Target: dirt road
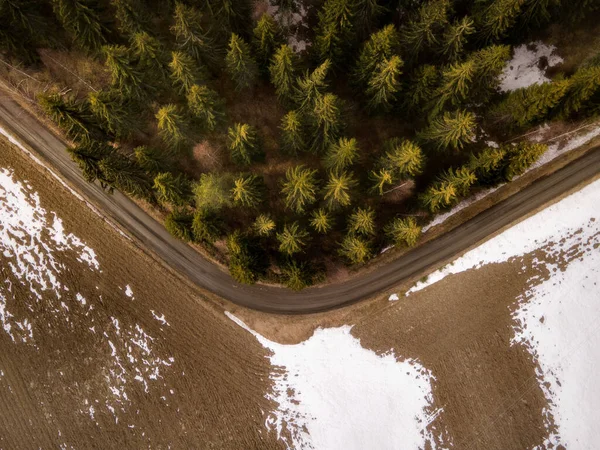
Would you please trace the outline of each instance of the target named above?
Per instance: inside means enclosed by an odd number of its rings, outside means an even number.
[[[34,117],[26,112],[7,95],[0,91],[0,125],[43,159],[110,219],[168,264],[200,287],[242,306],[270,313],[299,314],[323,311],[357,302],[391,288],[429,268],[433,267],[483,240],[487,237],[600,172],[600,148],[595,149],[552,175],[541,179],[513,196],[487,210],[450,232],[413,250],[375,271],[361,274],[343,282],[297,292],[275,287],[239,285],[230,276],[186,244],[174,238],[157,222],[128,198],[118,192],[111,196],[102,191],[99,186],[85,182],[78,169],[65,150],[65,143],[50,132]]]

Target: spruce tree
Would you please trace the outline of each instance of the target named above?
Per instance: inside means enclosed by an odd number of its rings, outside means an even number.
[[[286,178],[283,183],[281,193],[284,195],[286,207],[299,214],[304,212],[305,208],[309,206],[315,202],[316,198],[317,182],[316,178],[317,170],[309,169],[302,165],[289,168],[286,173]]]
[[[157,193],[157,197],[159,201],[176,206],[184,206],[188,204],[191,198],[191,186],[189,181],[181,175],[176,176],[169,172],[159,173],[154,179],[154,189]]]
[[[329,93],[316,97],[314,107],[309,116],[309,122],[311,134],[311,141],[308,148],[315,153],[320,153],[327,148],[338,139],[342,128],[341,107],[339,99],[336,95]]]
[[[523,173],[547,151],[548,147],[546,144],[527,142],[521,142],[515,145],[506,146],[508,163],[505,172],[505,177],[508,182],[516,176],[522,175]]]
[[[348,218],[348,227],[349,233],[361,235],[367,237],[376,235],[375,226],[375,213],[373,209],[369,207],[365,208],[357,207]]]
[[[487,3],[481,2],[481,7],[476,16],[476,26],[482,39],[489,41],[497,40],[505,36],[510,28],[514,25],[521,12],[521,8],[526,0],[495,0]]]
[[[313,46],[313,51],[320,62],[331,61],[332,64],[336,66],[341,64],[343,58],[353,43],[355,38],[354,29],[354,6],[352,0],[326,0],[318,14],[318,24],[315,38]]]
[[[324,93],[328,86],[326,79],[330,66],[329,60],[326,60],[311,73],[307,71],[302,77],[298,79],[294,97],[300,112],[309,111],[313,109],[317,98],[321,96]]]
[[[442,179],[453,185],[455,188],[457,195],[462,196],[466,196],[469,192],[470,189],[477,180],[476,176],[473,170],[467,166],[463,166],[456,169],[451,168],[443,175]]]
[[[359,149],[357,140],[354,138],[349,139],[347,138],[342,138],[330,145],[323,161],[325,167],[334,171],[339,171],[345,169],[353,164],[359,155]]]
[[[234,83],[236,90],[242,90],[251,87],[255,82],[257,77],[258,71],[256,62],[252,56],[249,47],[240,37],[233,33],[229,42],[229,46],[225,60],[228,74]]]
[[[439,46],[442,33],[448,22],[448,10],[450,5],[448,0],[436,0],[423,3],[415,17],[405,26],[401,32],[401,41],[405,48],[406,54],[410,55],[415,60],[421,53]]]
[[[149,175],[155,176],[159,173],[169,171],[171,165],[167,154],[163,150],[153,147],[139,146],[134,149],[134,154],[137,162]]]
[[[455,185],[446,180],[437,180],[431,185],[427,189],[421,198],[424,205],[433,213],[450,206],[456,201],[458,197],[457,190]]]
[[[52,0],[53,7],[56,15],[64,27],[76,43],[83,48],[90,50],[97,50],[106,43],[105,34],[107,30],[100,20],[99,12],[92,7],[92,3],[86,0]]]
[[[398,178],[403,179],[416,176],[422,173],[424,165],[424,157],[423,152],[418,145],[411,141],[398,138],[393,138],[385,142],[384,148],[387,149],[382,162],[383,166],[394,173],[394,178]]]
[[[259,236],[263,236],[265,237],[270,235],[274,232],[276,228],[276,224],[274,220],[270,216],[265,214],[260,214],[256,219],[253,225],[254,230]]]
[[[396,218],[385,227],[385,233],[395,246],[405,246],[412,247],[416,244],[421,232],[421,228],[413,217],[406,218]]]
[[[282,231],[276,234],[276,238],[279,243],[279,251],[284,254],[288,255],[292,255],[303,251],[307,244],[309,239],[309,233],[298,225],[297,221],[292,223],[284,225],[284,227]]]
[[[415,70],[406,87],[403,91],[404,104],[407,114],[416,113],[420,113],[424,110],[424,106],[434,98],[437,84],[440,76],[436,67],[432,65],[424,65],[419,67]]]
[[[234,204],[252,208],[257,206],[262,200],[263,195],[262,191],[265,183],[256,175],[251,174],[246,176],[240,176],[234,180],[234,185],[231,191]]]
[[[363,37],[370,33],[379,18],[386,12],[386,8],[381,5],[379,0],[355,0],[353,5],[356,25],[359,32]]]
[[[255,128],[248,124],[237,123],[228,129],[228,147],[230,151],[232,160],[239,165],[248,165],[264,156],[258,138]]]
[[[353,78],[355,83],[362,87],[366,87],[376,71],[381,61],[392,58],[393,56],[398,55],[400,50],[399,35],[394,26],[391,24],[372,34],[362,48],[355,68],[353,72]]]
[[[296,156],[300,153],[306,150],[306,143],[304,137],[304,126],[301,115],[296,111],[289,111],[283,118],[280,126],[281,138],[281,150],[285,153],[292,156]]]
[[[126,105],[122,98],[114,91],[93,91],[88,94],[89,109],[106,132],[118,138],[126,138],[130,136],[136,125],[132,116],[131,107]]]
[[[522,7],[522,12],[519,17],[519,21],[525,28],[529,28],[532,25],[539,27],[548,23],[553,19],[553,12],[560,4],[562,0],[526,0]]]
[[[253,31],[253,45],[260,68],[263,73],[268,73],[269,63],[276,49],[281,45],[283,40],[281,31],[278,25],[270,14],[264,12]]]
[[[187,94],[191,87],[199,82],[204,76],[195,61],[188,55],[182,52],[172,52],[172,58],[169,66],[171,78],[175,86],[179,91],[180,94]]]
[[[463,148],[465,144],[473,140],[475,136],[475,129],[476,125],[475,116],[469,112],[459,110],[452,113],[445,112],[442,116],[434,119],[429,127],[420,133],[421,138],[426,142],[439,151],[448,149],[455,150],[459,150]]]
[[[451,65],[442,73],[442,83],[436,92],[436,99],[432,114],[436,115],[444,109],[448,104],[455,107],[462,105],[468,97],[472,86],[475,73],[475,62],[471,59],[464,62]]]
[[[403,62],[399,56],[395,55],[388,59],[383,59],[378,65],[369,81],[366,91],[366,95],[368,99],[367,106],[369,110],[374,111],[380,110],[383,111],[389,111],[395,102],[401,86],[400,81],[400,76],[402,73]]]
[[[105,179],[110,180],[110,184],[122,192],[129,195],[137,198],[150,199],[151,197],[152,184],[149,178],[142,168],[133,160],[117,152],[113,153],[100,161],[99,168],[104,175]]]
[[[308,266],[306,263],[298,262],[293,260],[289,260],[281,267],[283,282],[285,286],[295,291],[299,291],[311,285],[312,283],[312,275]]]
[[[368,241],[353,234],[348,234],[341,243],[341,247],[339,250],[339,254],[347,259],[352,264],[362,264],[369,260],[372,256],[372,252],[371,247]]]
[[[249,31],[249,18],[252,18],[253,9],[251,0],[208,0],[203,2],[210,11],[213,18],[217,20],[218,25],[224,29],[228,33],[235,32],[246,37]]]
[[[137,60],[137,68],[145,74],[145,79],[155,85],[161,86],[167,82],[170,74],[166,53],[162,45],[158,39],[142,31],[133,34],[130,39],[131,45],[131,52]]]
[[[276,93],[280,102],[290,102],[293,98],[296,75],[297,58],[294,52],[289,45],[282,45],[275,53],[269,68],[271,82],[276,89]]]
[[[596,94],[600,91],[600,66],[585,66],[578,69],[574,75],[570,79],[569,86],[561,106],[561,116],[567,117],[577,112]]]
[[[392,185],[395,181],[395,176],[393,171],[389,169],[384,168],[377,170],[373,170],[369,173],[369,177],[373,184],[370,190],[375,193],[382,195],[385,193],[385,189],[387,185]]]
[[[192,241],[193,237],[192,230],[193,216],[184,210],[175,210],[168,214],[165,220],[165,227],[169,233],[178,238],[187,242]]]
[[[188,140],[187,136],[188,126],[187,122],[179,108],[173,104],[167,104],[159,109],[156,115],[157,123],[159,134],[164,142],[171,148],[178,149],[187,144]]]
[[[147,96],[143,75],[135,66],[132,61],[130,53],[126,47],[118,45],[109,45],[101,47],[105,58],[105,64],[110,73],[112,87],[126,98],[130,98],[136,100],[141,100]]]
[[[206,210],[215,212],[232,205],[231,198],[231,190],[233,186],[233,180],[230,174],[224,173],[203,173],[193,188],[195,200],[196,208],[200,210]]]
[[[72,160],[79,166],[86,181],[92,183],[98,180],[103,189],[110,188],[111,181],[105,178],[100,166],[100,162],[114,153],[115,149],[103,141],[87,140],[71,148],[67,148]]]
[[[333,211],[350,205],[351,201],[351,190],[358,185],[351,172],[341,171],[342,172],[333,171],[329,173],[329,177],[324,188],[324,200],[328,209]]]
[[[43,94],[38,95],[38,101],[40,106],[50,119],[58,125],[70,139],[83,142],[87,142],[93,139],[97,139],[101,137],[92,124],[90,124],[81,105],[77,101],[72,98],[66,98],[57,93]]]
[[[509,45],[492,45],[473,53],[470,58],[474,61],[476,66],[473,91],[473,101],[485,102],[488,101],[490,95],[497,91],[499,84],[499,76],[502,73],[507,62],[510,58],[511,50]]]
[[[198,243],[205,243],[212,244],[222,235],[222,225],[220,219],[214,212],[202,209],[195,212],[193,218],[191,228],[193,236],[193,240]]]
[[[217,127],[224,119],[223,105],[221,100],[216,92],[205,85],[195,85],[190,86],[187,95],[187,101],[188,109],[192,117],[196,119],[204,130],[210,131],[214,131]]]
[[[111,0],[111,4],[115,10],[115,16],[117,20],[119,32],[126,37],[133,34],[143,32],[148,29],[150,19],[147,11],[143,3],[138,0]]]
[[[506,153],[506,149],[503,147],[487,147],[476,155],[471,155],[469,162],[469,166],[474,172],[478,182],[488,184],[494,184],[499,181],[499,176],[504,164]]]
[[[475,33],[474,22],[469,16],[465,16],[459,20],[456,20],[452,25],[448,26],[443,36],[442,45],[440,49],[440,53],[451,62],[457,61],[462,55],[469,36]]]
[[[312,228],[316,231],[321,234],[325,234],[330,231],[333,226],[333,219],[329,213],[324,209],[321,208],[314,211],[311,215],[310,224]]]

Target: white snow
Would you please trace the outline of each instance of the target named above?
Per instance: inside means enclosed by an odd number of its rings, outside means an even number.
[[[125,290],[125,295],[128,297],[132,299],[135,299],[134,295],[133,297],[133,292],[130,286],[128,285],[126,285]]]
[[[299,39],[298,34],[299,27],[308,28],[305,22],[305,19],[308,13],[307,7],[301,1],[294,1],[294,12],[280,11],[279,5],[274,5],[269,1],[267,0],[267,13],[273,17],[278,24],[289,32],[288,37],[288,45],[297,53],[305,51],[311,44],[311,42],[303,39]]]
[[[547,45],[540,41],[536,41],[529,44],[524,44],[514,48],[513,58],[508,62],[500,78],[500,89],[503,93],[526,87],[535,84],[540,84],[551,81],[545,74],[545,69],[540,69],[540,58],[547,58],[547,67],[553,67],[563,62],[563,59],[555,53],[556,48],[551,45]]]
[[[426,447],[437,448],[435,439],[440,437],[428,426],[441,411],[433,411],[431,386],[434,376],[415,360],[400,360],[391,352],[380,356],[362,347],[359,340],[350,334],[351,326],[316,330],[309,339],[296,345],[282,345],[269,340],[252,330],[234,315],[226,312],[229,318],[254,335],[261,344],[272,352],[270,359],[272,366],[278,368],[270,374],[274,385],[273,393],[266,396],[278,404],[278,408],[267,416],[266,425],[269,430],[275,430],[288,449],[348,450],[371,449],[417,449]]]
[[[398,294],[395,293],[389,296],[389,301],[398,301],[399,299],[399,298]]]
[[[170,326],[170,325],[167,321],[164,314],[160,315],[160,316],[153,310],[150,311],[154,319],[164,325]]]

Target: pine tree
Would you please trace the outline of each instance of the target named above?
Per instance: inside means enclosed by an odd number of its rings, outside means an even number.
[[[220,61],[221,53],[215,42],[203,28],[202,13],[191,6],[188,6],[180,2],[176,2],[174,16],[174,24],[171,29],[176,38],[180,48],[197,62],[207,66],[214,72],[218,70]]]
[[[372,251],[368,241],[353,234],[348,234],[341,243],[339,254],[347,259],[352,264],[361,264],[372,258]]]
[[[228,33],[235,32],[240,34],[246,36],[249,30],[249,19],[252,15],[253,11],[251,0],[209,0],[203,3],[210,9],[212,17],[216,19],[221,27]]]
[[[237,34],[232,34],[229,43],[228,51],[225,59],[227,72],[234,83],[237,90],[242,90],[250,87],[255,83],[258,72],[256,62],[252,56],[248,46]]]
[[[316,97],[314,107],[309,117],[309,122],[312,140],[309,144],[309,149],[315,153],[320,153],[327,148],[338,139],[342,128],[341,111],[341,107],[339,99],[336,95],[329,93]]]
[[[111,83],[113,88],[127,98],[131,98],[137,100],[141,100],[147,96],[144,85],[142,73],[133,65],[129,51],[126,47],[118,45],[108,45],[102,47],[102,51],[105,57],[105,64],[111,75]]]
[[[159,40],[145,32],[141,31],[133,34],[130,39],[131,45],[131,52],[137,60],[137,68],[145,74],[145,79],[155,84],[162,85],[166,83],[170,74],[166,53],[162,45]]]
[[[226,207],[231,207],[231,190],[233,186],[233,180],[230,174],[224,173],[203,173],[200,177],[193,189],[196,207],[199,210],[204,210],[216,212]]]
[[[326,60],[311,73],[307,71],[304,76],[298,79],[294,97],[300,112],[309,111],[313,109],[316,101],[324,92],[328,86],[326,79],[330,66],[330,61]]]
[[[297,262],[292,260],[287,262],[281,267],[282,275],[282,280],[286,287],[296,291],[299,291],[311,285],[312,283],[312,275],[307,264]]]
[[[436,115],[444,109],[447,104],[457,107],[463,104],[468,97],[472,86],[475,73],[475,62],[471,59],[464,62],[451,65],[442,73],[442,84],[437,90],[435,96],[437,97],[433,109],[432,115]]]
[[[178,107],[173,104],[169,104],[160,108],[155,116],[158,121],[158,128],[160,136],[167,145],[173,148],[180,148],[186,144],[188,140],[186,134],[187,134],[188,126],[186,120]]]
[[[288,255],[292,255],[303,251],[304,247],[307,245],[309,237],[309,233],[298,225],[297,221],[292,223],[284,225],[284,227],[282,231],[276,234],[276,238],[279,243],[279,251],[284,254]]]
[[[510,57],[511,49],[509,45],[492,45],[471,54],[471,58],[475,63],[475,73],[473,90],[473,100],[481,102],[486,102],[490,94],[495,93],[500,82],[499,77]]]
[[[111,4],[115,10],[115,16],[117,20],[119,32],[126,37],[133,34],[143,32],[148,29],[148,25],[150,20],[148,13],[143,3],[138,0],[111,0]]]
[[[205,85],[200,86],[195,84],[190,87],[187,96],[187,103],[191,116],[198,120],[204,130],[214,131],[217,127],[224,119],[223,105],[221,100],[216,92]]]
[[[321,208],[314,211],[311,216],[310,224],[318,233],[322,234],[326,234],[333,226],[333,219],[330,214],[325,210]]]
[[[367,208],[363,208],[357,207],[349,217],[348,222],[348,229],[350,233],[361,235],[366,237],[375,235],[375,213],[373,209],[369,207]]]
[[[577,112],[584,107],[587,101],[600,91],[600,66],[589,66],[579,68],[571,78],[567,92],[563,100],[561,108],[561,116],[567,117]]]
[[[3,1],[0,7],[0,49],[6,52],[10,57],[14,57],[28,64],[38,63],[40,59],[36,49],[53,43],[51,27],[52,29],[53,21],[45,16],[46,11],[35,1],[29,0]]]
[[[344,56],[355,39],[354,32],[354,6],[352,0],[326,0],[318,15],[318,23],[315,40],[313,46],[313,50],[320,62],[330,61],[334,65],[340,65]]]
[[[191,228],[193,235],[193,239],[195,242],[212,244],[222,235],[222,228],[220,219],[214,212],[203,209],[194,212]]]
[[[373,184],[371,190],[371,191],[376,193],[382,196],[385,192],[384,190],[387,185],[392,185],[395,181],[395,177],[393,171],[389,169],[384,168],[377,170],[373,170],[369,173],[369,177]]]
[[[198,83],[204,76],[195,61],[188,55],[182,52],[172,52],[172,58],[169,67],[172,81],[181,94],[185,94],[190,90],[192,86]]]
[[[519,21],[525,28],[529,28],[532,25],[539,27],[548,23],[552,20],[554,10],[560,6],[561,0],[526,0],[522,7],[522,12],[519,17]]]
[[[473,140],[475,136],[475,128],[476,124],[475,117],[472,113],[458,110],[452,113],[445,112],[443,116],[434,119],[429,127],[421,133],[421,137],[439,151],[442,151],[446,149],[459,150],[463,148],[465,144]]]
[[[434,66],[430,65],[423,65],[416,69],[407,86],[403,91],[404,105],[408,113],[419,113],[424,110],[424,105],[434,99],[436,87],[438,83],[439,77],[438,69]]]
[[[430,185],[422,196],[422,202],[433,214],[442,208],[449,207],[457,200],[458,196],[455,185],[445,180],[438,180],[431,185]]]
[[[90,110],[105,131],[110,134],[118,138],[126,138],[130,136],[136,125],[131,113],[131,107],[126,106],[122,98],[119,98],[118,94],[113,91],[93,91],[88,94],[88,101]]]
[[[168,214],[165,220],[165,227],[168,232],[179,239],[190,242],[193,238],[192,229],[193,216],[183,210],[175,210]]]
[[[278,25],[270,14],[264,12],[253,31],[253,45],[261,71],[267,74],[269,63],[276,49],[281,45],[283,40],[281,31]]]
[[[276,228],[275,222],[269,215],[261,214],[256,219],[253,225],[255,232],[260,236],[268,236],[272,234]]]
[[[501,171],[503,167],[506,154],[506,149],[503,147],[487,147],[476,155],[471,155],[469,162],[469,166],[474,172],[477,179],[480,183],[495,184],[498,180]]]
[[[482,8],[476,16],[477,28],[481,37],[485,40],[490,41],[497,40],[505,36],[510,28],[514,25],[521,12],[521,8],[526,0],[495,0],[487,3],[481,2]]]
[[[436,0],[423,3],[415,17],[411,19],[401,32],[401,41],[405,48],[406,53],[415,59],[423,52],[438,46],[440,41],[441,35],[448,22],[448,10],[450,5],[448,0]]]
[[[357,28],[362,36],[366,36],[370,32],[380,16],[386,12],[386,8],[380,5],[380,0],[355,0],[353,5],[355,17],[355,23],[357,24]]]
[[[351,172],[342,171],[342,172],[333,171],[329,173],[329,177],[324,189],[324,198],[326,205],[329,210],[336,210],[350,205],[351,201],[351,190],[358,185]]]
[[[339,171],[345,169],[353,164],[359,155],[359,149],[357,140],[354,138],[349,139],[347,138],[340,138],[338,141],[331,144],[323,160],[324,166],[329,169],[335,171]]]
[[[87,142],[93,139],[100,138],[99,134],[89,122],[86,117],[81,105],[71,98],[65,98],[56,92],[51,94],[42,94],[38,95],[39,104],[42,109],[49,117],[54,122],[61,128],[70,139],[83,142]]]
[[[451,168],[443,175],[442,179],[453,185],[455,188],[457,195],[464,196],[468,194],[471,187],[477,180],[474,171],[467,166],[463,166],[456,169]]]
[[[258,137],[255,128],[247,124],[236,123],[234,126],[228,129],[228,147],[230,151],[232,160],[239,165],[248,165],[264,156],[262,150],[258,141]]]
[[[366,87],[376,71],[378,66],[383,60],[392,58],[395,55],[399,54],[400,46],[399,39],[399,35],[394,26],[390,24],[378,31],[372,34],[368,40],[363,46],[360,52],[356,66],[353,72],[353,78],[357,86]]]
[[[312,170],[300,165],[287,170],[286,175],[286,179],[283,184],[281,192],[285,197],[286,207],[294,211],[299,214],[304,212],[305,208],[315,202],[316,198],[317,182],[316,178],[317,170]]]
[[[366,91],[366,95],[368,99],[367,107],[372,111],[380,110],[385,111],[389,111],[392,107],[396,99],[401,86],[399,78],[402,73],[401,69],[404,63],[399,56],[395,55],[389,59],[385,59],[380,62],[368,83]]]
[[[151,181],[141,167],[134,161],[114,151],[112,154],[102,159],[99,163],[99,170],[103,173],[105,180],[108,180],[110,184],[122,192],[131,196],[138,198],[150,199],[152,187]]]
[[[106,43],[105,34],[107,30],[101,22],[98,12],[91,6],[91,2],[84,0],[52,0],[53,7],[56,15],[64,27],[76,43],[82,47],[89,50],[96,50]]]
[[[87,182],[92,183],[98,180],[103,189],[110,188],[111,180],[106,179],[100,167],[100,162],[114,153],[114,148],[102,141],[88,140],[78,144],[74,147],[67,149],[72,159],[79,167],[82,171],[83,177]]]
[[[264,182],[256,175],[250,175],[246,176],[240,176],[234,180],[234,185],[231,191],[234,204],[249,207],[256,207],[262,200],[263,194]]]
[[[271,82],[276,89],[276,93],[280,102],[288,102],[292,100],[294,86],[296,75],[297,58],[294,52],[289,45],[282,45],[275,53],[269,68]]]
[[[306,143],[304,139],[304,126],[301,115],[296,111],[289,111],[283,118],[280,126],[281,136],[281,148],[284,153],[292,156],[296,156],[300,153],[306,150]]]
[[[385,227],[385,233],[395,246],[406,246],[411,247],[415,246],[421,233],[421,228],[413,217],[406,218],[396,218]]]
[[[414,177],[422,173],[424,165],[424,156],[420,147],[416,144],[408,140],[404,140],[399,138],[392,138],[385,143],[384,148],[387,149],[381,165],[394,172],[394,178],[404,179],[410,177]]]
[[[461,19],[456,21],[450,26],[449,25],[444,33],[442,45],[440,49],[440,53],[451,62],[457,61],[463,54],[465,45],[470,35],[472,35],[475,31],[474,22],[469,16],[465,16]]]
[[[168,155],[163,151],[154,147],[139,146],[134,149],[134,153],[137,163],[148,173],[153,176],[154,176],[161,172],[169,171],[171,165],[168,159]]]
[[[159,173],[154,179],[154,189],[157,193],[157,197],[159,201],[176,206],[184,206],[189,203],[191,196],[191,186],[189,181],[181,175],[176,176],[169,172]]]
[[[522,175],[525,171],[547,151],[548,147],[546,144],[542,144],[529,142],[521,142],[516,145],[506,146],[507,154],[508,164],[505,170],[505,177],[508,182],[516,176]]]
[[[242,234],[237,230],[226,238],[226,242],[230,257],[229,264],[230,273],[235,280],[241,283],[251,284],[254,283],[264,275],[269,264],[268,258],[260,244],[260,242],[247,235]]]

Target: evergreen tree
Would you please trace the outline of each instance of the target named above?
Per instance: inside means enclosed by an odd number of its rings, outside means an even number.
[[[357,207],[349,217],[348,222],[348,229],[350,233],[361,235],[366,237],[375,235],[375,213],[373,209],[369,207],[367,208],[363,208]]]
[[[150,199],[152,186],[150,180],[141,167],[134,161],[114,151],[113,153],[99,162],[99,170],[103,173],[104,177],[110,184],[124,193],[137,198]]]
[[[311,285],[312,283],[312,275],[307,264],[297,262],[292,260],[287,262],[281,267],[282,275],[282,280],[286,287],[296,291],[299,291]]]
[[[268,215],[260,214],[256,219],[253,225],[255,232],[260,236],[268,236],[272,234],[276,227],[275,221]]]
[[[128,49],[126,47],[117,45],[109,45],[101,47],[105,58],[105,64],[111,75],[111,83],[113,88],[127,98],[138,100],[146,97],[142,73],[133,65]]]
[[[179,239],[190,242],[193,238],[192,227],[193,216],[183,210],[175,210],[168,214],[165,220],[165,227],[168,232]]]
[[[188,55],[182,52],[172,52],[172,58],[169,67],[172,81],[181,94],[186,94],[203,76],[202,72],[193,59]]]
[[[6,51],[10,57],[16,57],[28,64],[39,63],[39,56],[36,49],[52,43],[52,29],[53,21],[45,16],[44,8],[40,6],[38,2],[31,0],[13,0],[0,3],[0,50]]]
[[[372,34],[368,40],[363,46],[360,52],[356,66],[353,72],[353,77],[356,84],[365,88],[376,72],[379,64],[384,60],[399,54],[400,46],[398,33],[393,25],[389,24],[380,30]]]
[[[187,101],[188,109],[193,117],[199,121],[203,129],[210,131],[214,131],[217,127],[224,119],[223,105],[221,100],[216,92],[205,85],[200,86],[195,84],[190,87],[187,96]]]
[[[532,25],[539,27],[551,21],[553,17],[553,12],[560,4],[560,0],[525,0],[525,1],[522,7],[522,12],[517,20],[526,28],[528,28]]]
[[[97,139],[101,137],[93,125],[89,123],[81,105],[71,98],[65,98],[56,92],[51,94],[42,94],[38,95],[38,101],[41,108],[49,117],[49,118],[61,128],[70,139],[83,142],[87,142],[93,139]]]
[[[117,20],[119,32],[126,37],[133,34],[143,32],[148,28],[149,21],[150,21],[148,13],[143,3],[138,0],[111,0],[111,4],[115,10],[115,16]]]
[[[233,186],[233,179],[229,174],[203,173],[193,188],[195,200],[195,203],[198,210],[204,210],[216,212],[225,207],[231,207],[231,190]]]
[[[477,179],[480,183],[493,184],[499,181],[498,178],[503,167],[506,154],[506,149],[502,147],[498,148],[492,147],[487,147],[478,154],[476,155],[471,155],[469,162],[469,166],[474,172]]]
[[[336,66],[342,63],[342,59],[354,41],[354,7],[352,0],[326,0],[318,14],[318,24],[313,49],[317,57],[320,62],[330,61]]]
[[[441,35],[448,22],[448,10],[450,5],[448,0],[436,0],[423,3],[416,16],[405,26],[401,32],[401,41],[405,48],[407,54],[416,59],[420,53],[439,46]]]
[[[232,34],[229,43],[228,51],[225,60],[228,74],[235,84],[237,90],[242,90],[251,87],[256,81],[258,71],[256,62],[250,53],[248,45],[236,34]]]
[[[217,20],[219,25],[228,33],[235,32],[240,34],[246,36],[249,30],[249,19],[252,15],[253,11],[251,0],[208,0],[205,3],[211,12],[211,15]]]
[[[262,201],[264,184],[261,178],[254,174],[246,176],[240,176],[234,180],[234,185],[231,192],[234,204],[249,207],[255,207]]]
[[[430,185],[422,196],[422,202],[433,214],[442,208],[449,207],[456,201],[458,196],[456,186],[447,180],[438,180],[431,185]]]
[[[385,13],[386,8],[380,5],[380,0],[355,0],[353,7],[354,7],[355,21],[357,28],[363,37],[370,33],[373,27],[376,23],[379,17]]]
[[[451,168],[443,175],[443,179],[454,186],[456,191],[457,195],[464,196],[468,194],[471,187],[477,180],[474,171],[467,166],[463,166],[456,169]]]
[[[481,2],[482,7],[477,13],[476,18],[477,28],[482,38],[488,41],[497,40],[505,36],[510,28],[514,25],[521,12],[521,8],[526,0],[495,0],[488,2]]]
[[[131,107],[126,105],[120,97],[113,91],[93,91],[88,94],[89,109],[106,132],[118,138],[126,138],[130,136],[136,125],[134,120],[131,115]]]
[[[351,202],[351,190],[356,187],[357,183],[353,176],[353,174],[345,171],[339,172],[333,171],[329,173],[329,177],[324,189],[324,198],[327,208],[331,210],[334,210],[348,206]]]
[[[387,185],[392,185],[395,181],[395,177],[393,171],[389,169],[384,168],[377,170],[373,170],[369,173],[369,177],[373,184],[371,190],[371,191],[382,195],[386,192],[384,190]]]
[[[385,111],[389,111],[392,107],[395,101],[401,86],[399,78],[402,73],[401,69],[403,62],[399,56],[395,55],[389,59],[385,59],[380,62],[368,83],[366,94],[368,100],[367,107],[372,111],[380,110]]]
[[[385,233],[395,246],[405,246],[412,247],[416,244],[421,232],[421,228],[413,217],[406,218],[396,218],[385,227]]]
[[[470,35],[472,35],[475,31],[474,22],[469,16],[464,16],[462,19],[455,21],[452,25],[448,26],[444,33],[442,45],[439,52],[451,62],[457,61],[463,54],[465,45]]]
[[[420,147],[416,144],[408,140],[403,140],[399,138],[392,138],[385,143],[386,152],[382,164],[386,168],[394,172],[394,178],[398,177],[402,179],[410,177],[414,177],[422,173],[424,165],[424,156]]]
[[[418,113],[422,111],[425,104],[431,101],[435,94],[436,87],[438,83],[439,77],[438,69],[432,65],[424,65],[417,68],[407,85],[406,89],[403,89],[404,105],[408,113]]]
[[[139,146],[134,149],[134,153],[137,163],[148,173],[154,176],[161,172],[169,171],[170,163],[166,154],[161,150],[154,147]]]
[[[349,139],[347,138],[340,138],[338,141],[330,145],[323,161],[325,167],[334,171],[339,171],[345,169],[353,164],[358,156],[359,152],[358,141],[354,138]]]
[[[297,79],[297,85],[294,97],[300,112],[309,111],[313,109],[316,101],[324,92],[328,86],[326,79],[330,66],[329,60],[326,60],[311,73],[307,71],[302,78]]]
[[[432,114],[436,115],[444,109],[447,104],[457,107],[463,104],[468,97],[473,83],[473,78],[475,74],[475,61],[471,59],[464,62],[451,65],[442,73],[442,83],[436,93],[436,99]]]
[[[336,95],[329,93],[316,97],[314,107],[309,117],[309,122],[311,130],[311,141],[309,145],[310,150],[315,153],[319,153],[330,146],[339,136],[342,128],[341,111],[341,107],[339,99]]]
[[[298,225],[297,221],[292,223],[284,225],[284,227],[282,231],[276,234],[276,238],[279,243],[279,251],[284,254],[288,255],[292,255],[303,251],[304,247],[306,247],[309,237],[309,233]]]
[[[145,74],[145,79],[155,85],[162,85],[167,82],[170,74],[168,63],[165,51],[159,40],[145,32],[141,31],[133,34],[130,39],[131,45],[131,52],[138,61],[137,68]]]
[[[230,257],[229,264],[230,273],[235,280],[241,283],[251,284],[254,283],[264,275],[268,266],[268,259],[259,242],[249,238],[247,235],[242,235],[238,230],[227,237],[226,242]]]
[[[322,234],[326,234],[333,226],[333,219],[330,214],[325,210],[321,208],[314,211],[311,216],[310,224],[318,233]]]
[[[231,157],[234,162],[239,165],[249,165],[263,156],[263,153],[260,147],[257,134],[255,128],[247,124],[236,123],[236,124],[228,129],[228,147],[231,153]]]
[[[507,156],[508,164],[505,170],[505,177],[508,182],[516,176],[522,175],[525,171],[547,151],[548,147],[546,144],[542,144],[529,142],[521,142],[515,145],[507,146]]]
[[[178,107],[172,104],[168,104],[160,108],[155,116],[158,121],[158,128],[160,136],[167,145],[173,148],[179,148],[187,143],[188,140],[186,135],[188,128],[186,120]]]
[[[476,67],[475,69],[476,73],[474,79],[473,96],[475,101],[484,102],[488,100],[490,94],[496,92],[500,82],[499,77],[503,71],[506,63],[510,58],[511,50],[509,45],[492,45],[471,54],[471,58],[475,63]]]
[[[88,140],[79,144],[72,148],[67,149],[73,161],[79,166],[86,181],[92,183],[98,180],[103,189],[111,188],[111,180],[106,179],[100,167],[100,162],[114,153],[114,148],[102,141]]]
[[[458,110],[452,113],[445,112],[443,116],[434,119],[429,127],[421,133],[421,137],[435,148],[440,151],[447,149],[458,150],[463,148],[465,144],[473,140],[475,136],[475,128],[476,124],[475,117],[472,113]]]
[[[214,212],[203,209],[194,212],[191,228],[193,235],[193,239],[195,242],[213,244],[222,234],[221,222],[218,216]]]
[[[157,193],[157,197],[159,201],[176,206],[184,206],[189,203],[191,196],[191,186],[188,180],[181,175],[176,176],[169,172],[159,173],[154,179],[154,189]]]
[[[281,136],[281,147],[283,152],[289,155],[296,156],[300,153],[306,150],[306,143],[304,139],[304,127],[301,115],[296,111],[289,111],[283,118],[280,126]]]
[[[297,58],[294,52],[289,45],[282,45],[275,53],[269,68],[271,82],[276,89],[276,93],[280,102],[288,102],[292,100],[296,72],[295,68],[297,64]]]
[[[264,12],[253,31],[253,44],[261,70],[266,73],[268,72],[268,65],[276,49],[281,45],[283,40],[281,31],[278,25],[270,14]]]
[[[600,91],[600,66],[589,66],[579,68],[576,72],[570,79],[569,87],[561,105],[561,115],[567,117],[572,114],[579,111],[592,97]]]
[[[347,259],[352,264],[362,264],[372,257],[372,251],[368,241],[353,234],[348,234],[341,243],[339,254]]]
[[[294,211],[299,214],[304,212],[305,208],[315,202],[316,198],[317,183],[316,178],[317,170],[311,170],[302,165],[289,168],[286,173],[286,179],[283,184],[281,192],[285,197],[286,207]]]
[[[99,12],[94,9],[91,2],[87,0],[52,0],[53,7],[56,15],[64,27],[76,43],[82,47],[89,50],[96,50],[106,43],[105,35],[106,29],[100,20]]]

